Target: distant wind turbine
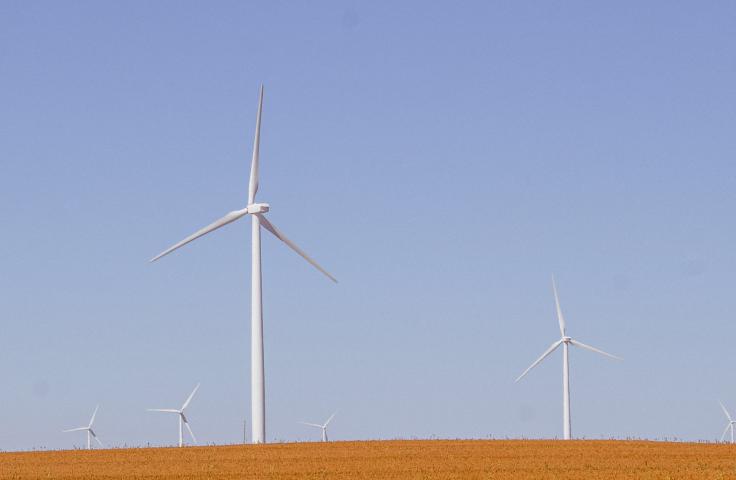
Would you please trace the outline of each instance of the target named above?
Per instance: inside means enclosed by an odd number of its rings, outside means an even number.
[[[554,278],[553,277],[552,283],[555,300],[556,310],[561,335],[561,339],[552,344],[543,354],[516,379],[516,383],[520,380],[530,371],[561,345],[563,346],[563,423],[564,439],[569,440],[571,436],[570,400],[569,377],[569,366],[568,353],[569,345],[574,345],[581,348],[589,350],[614,359],[621,360],[621,358],[610,354],[598,349],[573,339],[566,335],[564,318],[561,309]]]
[[[323,443],[328,441],[327,428],[329,424],[336,414],[336,412],[330,416],[324,424],[316,424],[304,422],[298,422],[304,425],[319,428],[321,429],[322,439]]]
[[[730,428],[731,443],[734,443],[734,425],[736,422],[732,418],[727,410],[723,404],[719,400],[719,403],[728,420],[728,423],[722,434],[721,441],[723,441],[727,432]]]
[[[198,383],[180,409],[147,409],[147,411],[173,413],[178,414],[179,424],[178,433],[179,431],[179,441],[178,446],[183,447],[183,426],[186,426],[194,443],[198,443],[195,437],[184,413],[185,409],[187,408],[198,389],[200,385]]]
[[[253,443],[264,443],[266,439],[265,420],[265,383],[263,337],[261,254],[261,226],[284,243],[330,279],[337,283],[337,280],[319,265],[294,243],[290,240],[265,217],[270,207],[268,203],[256,203],[255,198],[259,183],[259,145],[263,99],[263,85],[260,90],[249,184],[248,203],[246,207],[229,213],[220,219],[196,232],[153,258],[151,262],[155,261],[164,256],[206,234],[235,221],[248,214],[252,216],[252,249],[251,314],[251,409],[252,417],[251,426]]]
[[[91,440],[93,437],[99,445],[104,448],[104,446],[97,436],[92,428],[99,406],[97,405],[90,420],[89,424],[85,427],[81,427],[65,430],[63,430],[64,433],[69,432],[82,431],[86,431],[87,435],[87,450],[91,449]]]

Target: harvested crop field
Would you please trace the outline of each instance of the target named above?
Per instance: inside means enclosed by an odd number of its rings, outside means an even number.
[[[236,446],[103,450],[6,453],[0,454],[0,479],[38,478],[71,479],[116,478],[175,479],[357,479],[523,479],[528,478],[573,479],[696,479],[736,478],[736,446],[723,444],[675,443],[633,441],[499,441],[432,440],[428,441],[382,441],[274,444],[255,446]]]

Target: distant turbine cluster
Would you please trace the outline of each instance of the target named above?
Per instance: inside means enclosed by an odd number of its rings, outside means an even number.
[[[265,400],[265,379],[263,333],[261,248],[261,227],[285,244],[333,282],[338,281],[266,218],[270,208],[269,203],[255,202],[259,184],[259,161],[261,122],[263,106],[264,90],[262,85],[259,94],[249,182],[247,203],[243,208],[233,211],[182,240],[151,259],[151,263],[209,233],[250,214],[252,220],[251,239],[251,422],[252,443],[266,443]],[[620,358],[567,336],[565,321],[560,304],[556,284],[553,277],[552,285],[559,328],[561,336],[517,378],[516,383],[562,345],[563,355],[563,439],[572,439],[569,370],[569,350],[571,345],[615,359]],[[179,409],[148,409],[149,411],[176,414],[178,419],[178,446],[184,446],[184,427],[189,433],[193,442],[197,443],[185,412],[199,388],[198,383]],[[87,435],[87,449],[91,448],[91,439],[104,446],[92,428],[99,406],[95,410],[88,425],[64,431],[65,432],[85,431]],[[336,413],[333,413],[323,424],[299,422],[304,425],[320,429],[322,442],[328,442],[327,430]],[[723,404],[719,402],[728,420],[721,442],[730,429],[731,442],[734,442],[734,421]]]

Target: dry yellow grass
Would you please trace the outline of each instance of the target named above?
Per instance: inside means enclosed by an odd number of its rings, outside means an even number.
[[[628,441],[387,441],[277,444],[272,445],[109,450],[6,453],[0,454],[0,479],[50,478],[55,479],[134,478],[147,479],[464,479],[522,479],[533,478],[556,479],[703,479],[736,478],[736,448],[730,445]]]

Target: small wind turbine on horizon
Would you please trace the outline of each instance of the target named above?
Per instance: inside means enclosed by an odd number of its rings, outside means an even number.
[[[730,434],[731,440],[730,440],[733,445],[734,441],[734,425],[736,421],[734,421],[725,407],[722,402],[719,401],[719,403],[728,420],[728,423],[725,428],[721,437],[721,441],[723,441],[727,432],[730,428]]]
[[[265,381],[263,336],[261,250],[261,226],[288,246],[326,276],[337,284],[337,280],[318,264],[270,222],[265,216],[271,207],[266,203],[256,203],[255,198],[259,183],[259,147],[263,98],[263,85],[260,89],[248,193],[248,202],[246,207],[229,213],[220,219],[196,232],[153,258],[151,262],[155,261],[164,256],[204,235],[235,221],[249,214],[252,218],[251,323],[251,416],[252,443],[266,443],[265,417]]]
[[[91,439],[94,438],[97,443],[103,448],[105,448],[103,444],[99,439],[92,428],[99,406],[97,405],[89,422],[88,426],[75,428],[61,431],[64,433],[79,431],[86,431],[87,435],[87,449],[89,450],[92,448],[91,443]]]
[[[556,311],[561,335],[561,339],[555,342],[533,363],[514,381],[517,382],[561,345],[563,346],[563,431],[565,440],[569,440],[571,437],[570,394],[569,383],[569,361],[568,357],[569,345],[573,345],[614,359],[621,360],[621,358],[580,342],[566,335],[566,328],[564,318],[561,309],[555,282],[554,277],[552,277],[552,284],[555,300]]]
[[[330,416],[324,424],[318,424],[303,422],[298,422],[301,424],[321,429],[322,442],[328,442],[327,428],[329,424],[336,414],[336,412]]]
[[[197,441],[186,417],[184,413],[185,410],[188,406],[200,386],[198,383],[180,409],[147,409],[147,411],[156,412],[174,413],[178,415],[179,422],[178,427],[179,439],[178,446],[183,448],[183,427],[185,425],[194,443],[197,444]]]

